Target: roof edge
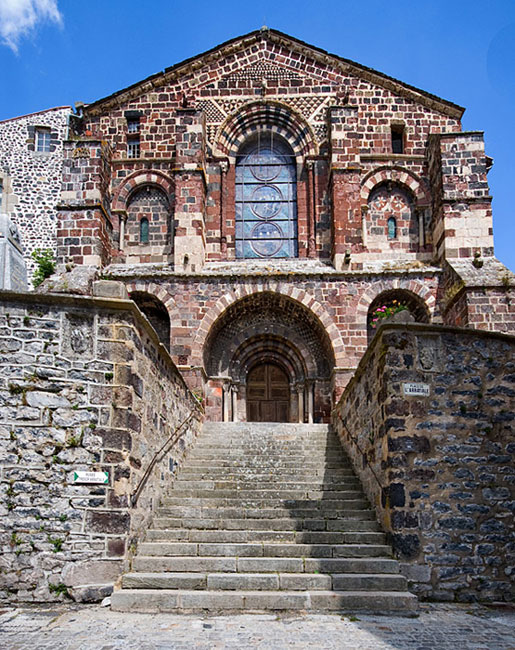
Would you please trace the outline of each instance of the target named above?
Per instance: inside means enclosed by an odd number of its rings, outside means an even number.
[[[62,106],[54,107],[26,114],[5,119],[6,120],[0,120],[0,124],[16,120],[27,118],[46,113],[53,111],[68,109],[68,110],[73,111],[73,107],[64,105],[66,106]]]

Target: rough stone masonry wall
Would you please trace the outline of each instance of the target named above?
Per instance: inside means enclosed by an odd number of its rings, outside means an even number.
[[[71,112],[70,107],[60,107],[0,122],[0,179],[3,183],[3,198],[0,212],[6,212],[18,227],[21,234],[29,281],[35,268],[31,253],[36,248],[49,248],[55,251],[56,243],[56,205],[58,201],[61,184],[63,153],[62,143],[66,135],[68,118]],[[49,128],[51,135],[50,152],[35,152],[35,134],[34,129],[38,126]]]
[[[334,412],[334,424],[397,555],[414,591],[421,597],[462,601],[483,600],[507,600],[512,597],[515,556],[514,516],[515,508],[515,448],[513,400],[515,396],[515,337],[453,328],[413,324],[409,325],[387,325],[379,331]],[[403,385],[408,382],[424,383],[429,387],[429,397],[403,395]]]
[[[61,598],[68,589],[78,600],[99,592],[76,588],[84,584],[114,583],[133,544],[146,527],[164,485],[169,482],[178,462],[199,430],[201,415],[195,400],[149,324],[130,301],[1,292],[0,299],[0,541],[0,599],[4,601],[46,601]],[[135,507],[130,507],[130,497],[154,455],[193,409],[195,416],[182,431],[173,448],[164,452],[145,486]],[[108,484],[74,484],[73,475],[75,470],[108,471]]]

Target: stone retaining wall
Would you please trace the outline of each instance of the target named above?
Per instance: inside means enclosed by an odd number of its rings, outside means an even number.
[[[66,296],[0,293],[0,546],[0,599],[4,601],[50,601],[70,592],[77,600],[97,597],[104,590],[77,586],[115,582],[139,534],[146,528],[164,485],[168,484],[182,456],[199,431],[202,416],[197,403],[155,333],[131,301]],[[165,448],[133,508],[129,500],[154,455],[193,410],[194,414],[171,449]],[[107,471],[107,484],[82,484],[74,482],[74,471]]]
[[[454,328],[413,324],[383,326],[377,334],[333,413],[333,422],[398,557],[413,589],[420,597],[463,601],[482,600],[506,600],[513,596],[515,550],[514,531],[515,491],[515,448],[513,399],[515,395],[515,337]],[[429,396],[404,394],[410,382],[412,392],[429,391]]]

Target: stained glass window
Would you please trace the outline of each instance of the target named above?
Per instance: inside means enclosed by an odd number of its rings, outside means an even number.
[[[296,171],[295,158],[290,147],[282,138],[270,132],[264,132],[255,137],[240,151],[236,165],[236,232],[235,239],[237,258],[285,258],[297,256],[297,216],[296,193]]]

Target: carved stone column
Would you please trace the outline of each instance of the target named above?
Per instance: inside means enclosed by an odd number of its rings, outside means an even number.
[[[228,205],[227,196],[227,173],[229,168],[229,164],[228,160],[222,160],[220,163],[220,253],[222,259],[227,259],[227,203]]]
[[[222,418],[223,422],[230,422],[230,404],[231,394],[230,385],[228,381],[224,381],[222,389]]]
[[[124,251],[125,237],[126,226],[127,218],[127,212],[120,212],[119,215],[119,250],[123,252]]]
[[[304,384],[297,384],[298,406],[298,422],[303,424],[304,420]]]
[[[232,422],[239,422],[238,413],[238,387],[236,384],[232,384],[230,390],[231,396],[231,400]]]
[[[306,382],[307,386],[307,395],[308,417],[308,423],[313,423],[314,419],[314,383],[315,382],[311,381]]]

